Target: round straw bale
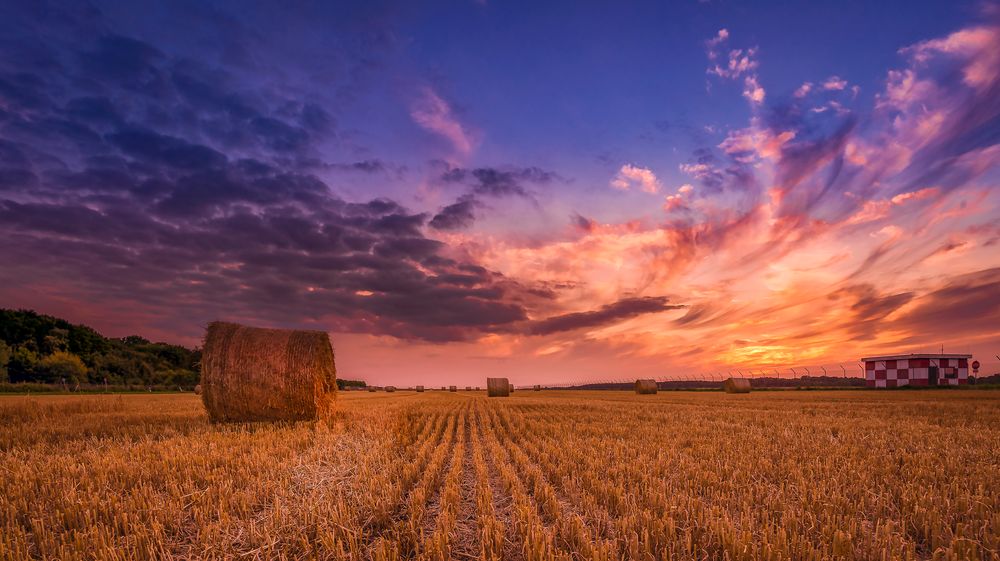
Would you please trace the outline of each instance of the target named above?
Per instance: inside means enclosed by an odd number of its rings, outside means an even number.
[[[202,393],[202,387],[199,383],[198,385],[196,385],[194,389],[194,393],[197,395],[201,395]]]
[[[510,390],[510,385],[507,378],[487,378],[487,391],[489,397],[505,397],[509,396]]]
[[[541,391],[541,386],[539,385],[535,385],[533,388],[534,391]]]
[[[425,391],[423,385],[417,385],[416,388],[416,392],[421,393]]]
[[[723,385],[725,392],[730,393],[751,393],[751,384],[749,379],[743,378],[728,378]]]
[[[651,394],[656,394],[658,389],[657,383],[651,379],[640,379],[635,381],[635,393],[644,395]]]
[[[377,391],[377,388],[374,386],[369,386],[368,388],[368,392],[373,392],[373,393]]]
[[[389,393],[391,393],[396,391],[396,387],[394,386],[385,386],[385,391]]]
[[[325,419],[331,415],[337,389],[334,353],[327,333],[319,331],[306,331],[254,328],[231,323],[215,322],[208,325],[202,353],[202,399],[211,421],[287,421]]]
[[[515,389],[514,385],[511,383],[508,384],[509,388],[509,393],[514,393]]]
[[[449,386],[449,392],[457,392],[457,387],[453,385],[454,386]]]

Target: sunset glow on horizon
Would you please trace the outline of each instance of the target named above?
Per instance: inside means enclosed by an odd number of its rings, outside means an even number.
[[[31,309],[92,326],[110,337],[133,334],[194,347],[211,320],[330,331],[340,376],[376,384],[481,385],[487,375],[503,374],[516,384],[557,384],[797,367],[856,369],[861,356],[935,351],[972,353],[992,373],[1000,347],[1000,7],[979,3],[802,6],[741,7],[715,2],[527,6],[473,1],[419,6],[376,3],[350,8],[314,5],[244,11],[235,3],[169,5],[153,10],[101,2],[85,8],[59,4],[3,8],[0,88],[0,307]]]

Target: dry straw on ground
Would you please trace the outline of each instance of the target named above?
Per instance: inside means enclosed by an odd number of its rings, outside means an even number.
[[[487,378],[487,391],[489,397],[504,397],[509,396],[510,390],[510,385],[507,378]]]
[[[728,393],[750,393],[751,389],[751,384],[749,379],[741,378],[730,378],[725,381],[723,386],[725,391]]]
[[[202,399],[211,421],[287,421],[325,419],[331,415],[336,394],[336,374],[333,350],[327,333],[319,331],[302,331],[256,328],[222,322],[213,322],[208,326],[202,353]]]
[[[378,397],[346,392],[337,396],[337,421],[322,431],[304,423],[221,429],[208,423],[200,399],[190,394],[5,396],[0,406],[0,561],[47,560],[438,560],[525,561],[529,560],[816,561],[1000,561],[1000,486],[989,482],[1000,481],[1000,390],[888,392],[756,392],[753,399],[726,399],[709,392],[669,392],[654,399],[624,399],[615,391],[554,391],[531,399],[501,400],[470,396],[415,395]]]
[[[640,379],[635,381],[635,393],[644,395],[649,394],[656,394],[658,387],[654,379]]]

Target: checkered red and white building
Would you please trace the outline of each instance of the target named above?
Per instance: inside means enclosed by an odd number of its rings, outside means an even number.
[[[890,388],[910,385],[917,386],[932,386],[963,385],[968,383],[969,361],[972,355],[960,354],[911,354],[862,358],[865,365],[866,383],[867,387]]]

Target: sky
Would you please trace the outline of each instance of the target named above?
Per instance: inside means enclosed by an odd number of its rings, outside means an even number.
[[[521,2],[492,0],[433,2],[15,2],[0,3],[0,307],[31,309],[89,325],[108,336],[132,335],[195,347],[210,320],[330,331],[340,376],[376,384],[481,385],[485,376],[502,375],[519,384],[681,378],[708,373],[857,369],[860,356],[914,352],[963,352],[996,369],[1000,349],[1000,5],[977,2]]]

